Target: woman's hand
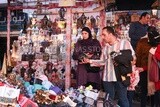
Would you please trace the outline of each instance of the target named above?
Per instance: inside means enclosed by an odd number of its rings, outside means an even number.
[[[136,64],[136,60],[134,60],[130,62],[132,63],[130,64],[135,65]]]
[[[91,58],[93,55],[94,54],[88,53],[84,54],[88,57],[86,58]]]
[[[150,81],[148,83],[148,95],[151,96],[149,95],[154,95],[155,91],[156,91],[155,88],[155,83]]]
[[[138,72],[143,72],[145,70],[141,67],[136,67],[136,70],[140,71]]]
[[[82,63],[90,63],[90,60],[88,58],[84,57],[82,61]]]

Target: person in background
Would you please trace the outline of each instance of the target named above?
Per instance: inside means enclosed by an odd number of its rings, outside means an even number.
[[[160,68],[159,71],[159,81],[155,82],[155,93],[154,94],[155,98],[154,96],[155,100],[155,105],[156,107],[160,107],[160,101],[159,103],[160,99]],[[157,60],[160,61],[160,43],[159,43],[155,52],[155,54],[154,54]],[[160,38],[160,35],[159,36]]]
[[[140,19],[139,21],[131,23],[130,25],[129,32],[129,36],[131,40],[131,44],[134,50],[136,49],[137,43],[139,39],[147,34],[148,22],[149,24],[150,18],[150,14],[147,12],[145,12],[141,14]]]
[[[149,28],[148,26],[147,32],[148,34],[143,37],[140,37],[142,38],[138,41],[136,49],[136,58],[137,56],[136,66],[139,67],[141,72],[140,73],[140,80],[139,84],[141,91],[141,96],[140,94],[141,102],[141,107],[146,107],[147,99],[147,83],[148,79],[147,81],[148,64],[148,60],[149,50],[152,49],[150,48],[154,46],[154,44],[150,39],[149,37],[154,35],[150,32],[153,28],[151,25]],[[152,107],[154,100],[153,102],[154,98],[153,95],[152,97],[151,95],[151,105]]]
[[[86,63],[84,63],[83,59],[86,57],[94,59],[99,59],[101,55],[101,47],[100,42],[96,39],[92,39],[92,36],[91,31],[88,27],[84,27],[82,30],[82,39],[77,41],[77,44],[76,42],[73,54],[73,59],[78,61],[78,64],[76,72],[77,87],[82,86],[80,85],[87,86],[92,85],[94,89],[100,89],[100,84],[101,82],[100,77],[100,73],[98,72],[94,73],[90,72],[87,71],[86,67]]]
[[[127,86],[124,85],[122,81],[121,75],[117,75],[119,74],[118,71],[115,71],[115,64],[110,54],[112,53],[110,52],[119,52],[121,50],[130,49],[132,54],[133,59],[135,59],[135,53],[129,41],[127,40],[122,40],[118,39],[115,33],[113,28],[109,26],[102,28],[102,33],[101,37],[104,42],[105,42],[105,46],[103,48],[103,52],[100,60],[85,59],[85,61],[90,63],[93,66],[105,66],[104,68],[102,80],[103,80],[103,86],[106,93],[109,93],[109,97],[113,100],[114,100],[115,94],[116,90],[117,91],[119,103],[120,107],[129,107],[129,104],[127,96]]]
[[[160,35],[155,27],[151,27],[151,28],[148,32],[149,43],[152,44],[152,48],[149,50],[148,63],[148,95],[151,96],[151,95],[155,97],[154,98],[153,102],[151,106],[154,107],[160,107],[160,73],[159,62],[160,60]],[[154,57],[156,58],[158,62],[158,63],[156,63],[155,62],[153,66],[152,60],[153,61],[154,61],[153,58]],[[155,66],[156,67],[159,66],[158,67],[159,69],[157,71],[158,73],[157,74],[152,72],[156,72]],[[155,64],[157,64],[159,64],[157,65],[157,66]]]
[[[117,37],[121,39],[121,26],[118,24],[117,23],[114,27],[115,31],[115,33],[117,36]]]

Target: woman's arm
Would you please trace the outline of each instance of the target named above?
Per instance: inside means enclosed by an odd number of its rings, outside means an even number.
[[[78,60],[81,61],[81,56],[82,52],[81,47],[79,41],[77,41],[77,43],[75,45],[72,57],[74,60]]]

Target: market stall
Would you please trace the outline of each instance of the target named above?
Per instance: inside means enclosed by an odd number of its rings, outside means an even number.
[[[29,1],[28,1],[27,5],[18,5],[14,6],[10,5],[10,0],[8,1],[7,20],[7,53],[4,58],[2,72],[2,90],[5,90],[5,86],[14,88],[9,90],[17,89],[14,91],[18,91],[13,101],[8,102],[4,102],[6,106],[9,104],[14,105],[19,104],[24,107],[28,104],[30,104],[34,107],[38,106],[51,105],[61,105],[76,106],[79,102],[84,103],[82,102],[93,104],[97,99],[99,92],[91,88],[87,89],[84,86],[79,89],[69,89],[72,85],[72,78],[74,77],[71,73],[73,66],[76,63],[71,60],[72,51],[74,44],[80,37],[81,28],[84,26],[87,26],[91,28],[94,35],[94,38],[98,38],[100,30],[105,26],[104,19],[105,21],[105,14],[104,10],[98,11],[94,11],[92,6],[96,2],[92,1],[81,1],[77,2],[71,6],[55,3],[54,2],[47,4],[46,2],[41,4],[37,3],[38,4],[32,6],[28,5]],[[34,9],[32,18],[29,18],[27,24],[23,30],[19,33],[18,40],[14,41],[14,43],[10,45],[10,21],[14,18],[12,18],[11,14],[13,10],[18,10],[21,9]],[[52,12],[46,13],[41,12],[41,9],[47,11],[52,10]],[[83,98],[79,98],[79,101],[73,102],[79,95]],[[96,95],[94,96],[89,96],[90,91]],[[75,98],[71,98],[76,93]],[[3,95],[1,96],[3,97],[9,98]],[[59,103],[63,101],[63,105]],[[73,95],[69,96],[69,93]],[[82,99],[86,97],[86,100]],[[96,99],[93,97],[97,96]],[[81,7],[81,9],[77,8]],[[9,72],[10,66],[11,68]],[[64,7],[58,7],[63,6]],[[12,47],[9,46],[12,45]],[[4,76],[7,75],[7,77]]]
[[[20,5],[13,5],[12,2],[19,2],[19,0],[8,0],[7,19],[7,53],[4,58],[3,64],[2,71],[0,75],[0,91],[5,92],[0,95],[0,106],[18,106],[25,107],[29,106],[34,107],[81,107],[95,106],[100,107],[112,105],[113,106],[118,106],[115,101],[110,100],[108,94],[101,91],[95,90],[92,86],[84,87],[85,86],[76,87],[75,76],[75,69],[77,62],[72,60],[71,56],[73,51],[74,44],[81,38],[81,29],[85,26],[89,27],[92,32],[93,38],[100,40],[100,34],[103,27],[107,26],[114,26],[119,24],[121,28],[120,33],[121,39],[128,39],[128,33],[129,23],[133,21],[137,21],[139,17],[139,13],[136,11],[114,11],[117,9],[115,5],[112,0],[108,0],[107,3],[111,3],[107,8],[105,7],[106,3],[105,0],[97,0],[96,2],[92,0],[78,0],[77,2],[74,0],[62,0],[58,1],[52,0],[36,0],[38,1],[26,0],[23,4],[21,1]],[[10,23],[13,19],[16,22],[21,22],[20,24],[24,25],[20,32],[19,31],[18,39],[11,44],[10,39],[11,32]],[[28,15],[27,20],[26,17],[27,16],[17,19],[11,14],[18,10],[21,10]],[[1,20],[0,23],[4,23]]]

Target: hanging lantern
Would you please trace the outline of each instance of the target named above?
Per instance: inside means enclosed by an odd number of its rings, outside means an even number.
[[[79,13],[77,12],[75,12],[73,16],[73,20],[76,21],[77,21],[77,20],[79,17]]]
[[[12,10],[11,15],[12,16],[14,16],[14,12]]]
[[[41,14],[42,13],[42,9],[41,6],[42,8],[42,3],[38,0],[37,3],[36,7],[37,5],[37,14]]]
[[[37,18],[37,11],[34,11],[32,16],[34,17],[32,18]]]
[[[81,21],[83,28],[85,26],[87,18],[84,13],[81,15]]]
[[[153,16],[157,16],[158,10],[156,9],[152,9],[152,14]]]
[[[47,15],[45,15],[42,20],[43,20],[44,25],[47,25],[48,20]]]
[[[64,21],[58,21],[57,24],[58,22],[58,27],[61,29],[65,29],[66,27],[66,22]]]
[[[62,21],[66,20],[64,18],[66,12],[65,8],[61,7],[59,11],[58,11],[60,18],[61,22]]]

